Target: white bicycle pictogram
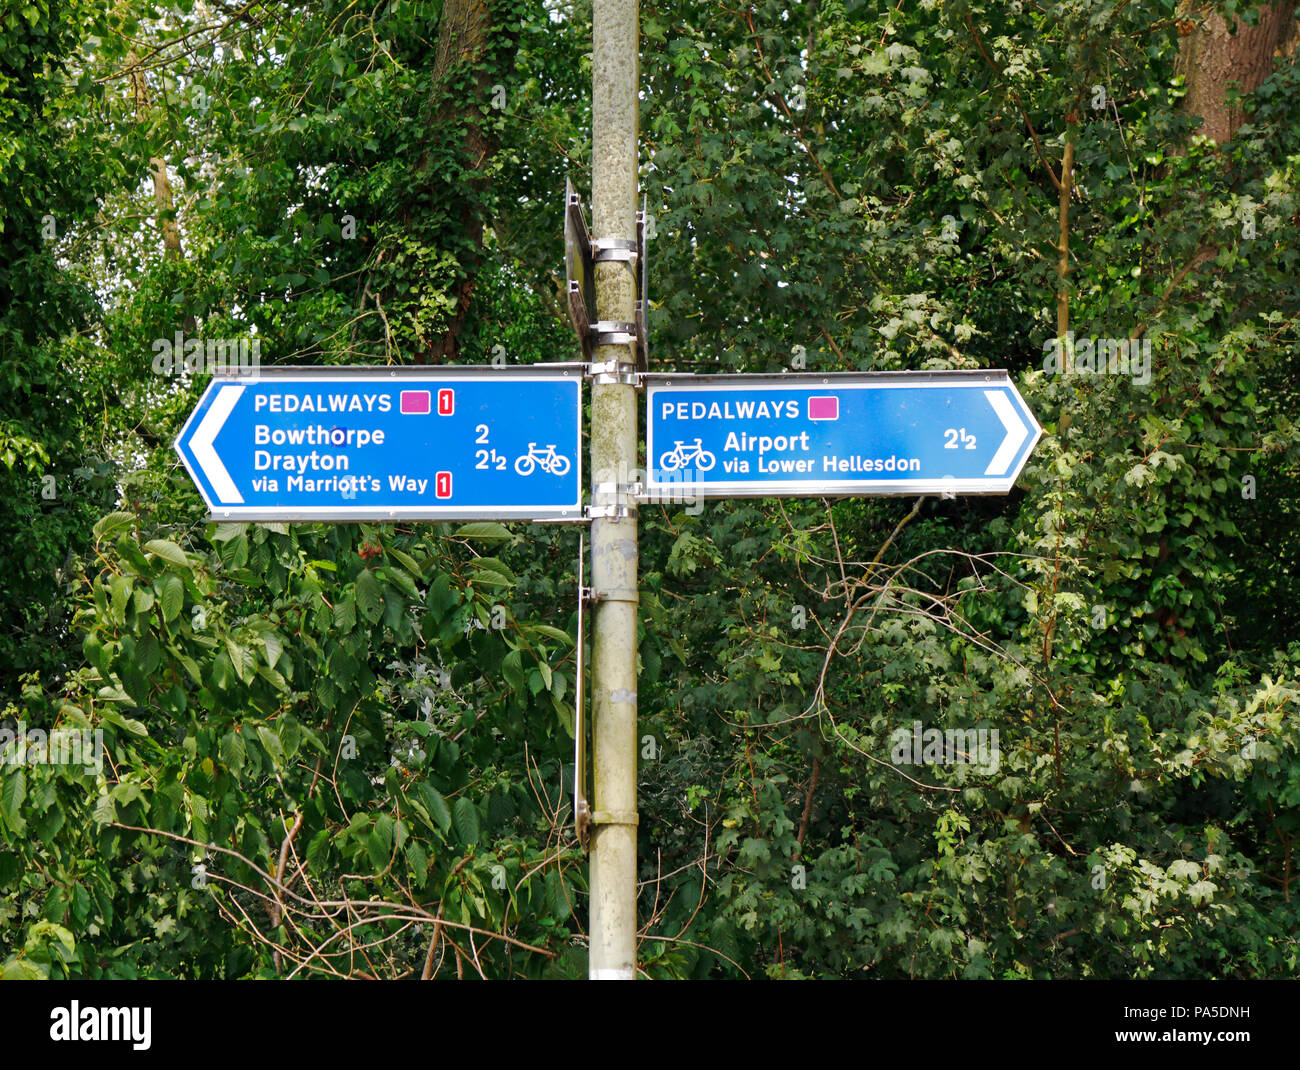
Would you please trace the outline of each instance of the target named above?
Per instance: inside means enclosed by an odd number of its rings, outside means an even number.
[[[571,462],[567,457],[557,454],[554,444],[549,444],[543,449],[537,447],[536,443],[530,441],[528,453],[517,458],[514,465],[516,472],[521,476],[530,476],[537,467],[552,475],[563,476],[569,471]]]
[[[674,471],[693,468],[701,472],[706,472],[712,469],[716,463],[716,456],[703,448],[702,438],[697,438],[691,445],[679,440],[675,440],[674,449],[663,454],[660,459],[660,468],[665,471]]]

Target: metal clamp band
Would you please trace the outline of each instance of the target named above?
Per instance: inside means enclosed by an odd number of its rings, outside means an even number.
[[[611,374],[609,373],[599,374],[593,377],[593,383],[599,385],[624,385],[631,386],[639,390],[642,386],[640,373],[635,371]]]
[[[593,345],[631,345],[637,342],[637,326],[635,322],[617,321],[596,321],[590,325],[590,336]]]
[[[639,605],[639,592],[616,588],[609,591],[599,591],[589,587],[585,587],[580,590],[584,604],[593,606],[602,603],[611,602]]]
[[[607,811],[603,810],[596,810],[591,813],[591,824],[596,825],[620,825],[635,826],[639,825],[639,816],[636,811],[614,810]]]
[[[594,376],[604,374],[624,374],[635,371],[635,365],[630,362],[613,360],[601,362],[592,362],[586,366],[588,376]]]
[[[637,515],[636,505],[606,504],[598,504],[585,506],[585,516],[589,519],[613,519],[632,518]]]
[[[638,247],[636,241],[624,239],[604,239],[592,241],[591,246],[593,263],[608,262],[620,262],[635,264],[638,257]]]

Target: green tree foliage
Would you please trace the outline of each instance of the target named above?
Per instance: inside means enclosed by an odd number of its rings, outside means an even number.
[[[643,0],[642,177],[651,215],[651,356],[656,369],[735,371],[1008,368],[1047,432],[1007,498],[742,501],[641,509],[641,969],[655,977],[1269,977],[1295,974],[1300,725],[1296,713],[1296,172],[1300,78],[1289,58],[1247,100],[1247,122],[1222,146],[1198,136],[1176,60],[1184,30],[1174,0],[894,4],[845,0],[717,7]],[[104,765],[0,765],[0,963],[10,976],[574,976],[585,972],[586,864],[571,826],[576,538],[557,528],[208,524],[168,445],[206,378],[155,373],[158,338],[257,338],[265,363],[532,362],[576,357],[560,296],[562,184],[589,174],[589,4],[395,2],[364,12],[341,0],[300,7],[126,1],[112,8],[42,5],[0,20],[0,123],[1,479],[6,624],[0,647],[5,725],[102,731]],[[1050,374],[1043,360],[1067,329],[1075,337],[1149,342],[1149,374]],[[992,762],[917,762],[899,741],[935,729],[997,738]],[[46,472],[77,493],[40,499]],[[56,242],[39,236],[46,212],[60,220]],[[175,221],[180,254],[164,251],[163,230]],[[164,159],[171,199],[149,174]]]
[[[76,234],[93,223],[99,197],[114,189],[133,160],[130,145],[115,146],[94,127],[92,113],[103,92],[89,79],[78,77],[71,59],[93,5],[35,0],[0,17],[0,435],[0,538],[8,564],[0,578],[0,701],[17,695],[17,674],[38,671],[52,677],[62,673],[75,642],[69,631],[71,578],[91,524],[113,501],[112,464],[93,433],[104,379],[93,363],[89,338],[96,306],[86,264],[76,258]]]

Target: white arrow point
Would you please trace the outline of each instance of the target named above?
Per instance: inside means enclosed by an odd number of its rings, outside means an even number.
[[[190,449],[221,504],[244,504],[244,499],[215,450],[213,443],[245,389],[244,385],[227,385],[221,387],[190,442]]]
[[[1029,434],[1029,428],[1021,418],[1005,393],[998,391],[985,391],[985,395],[1006,430],[1006,435],[985,472],[986,476],[1001,476],[1006,474],[1021,447]]]

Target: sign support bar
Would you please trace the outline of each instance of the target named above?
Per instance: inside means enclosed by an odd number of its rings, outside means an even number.
[[[580,533],[578,563],[578,604],[575,675],[576,684],[574,730],[575,752],[574,787],[574,815],[575,829],[584,852],[588,851],[591,820],[591,810],[586,794],[587,737],[585,707],[585,612],[587,603],[595,600],[590,589],[584,586],[585,534]]]

